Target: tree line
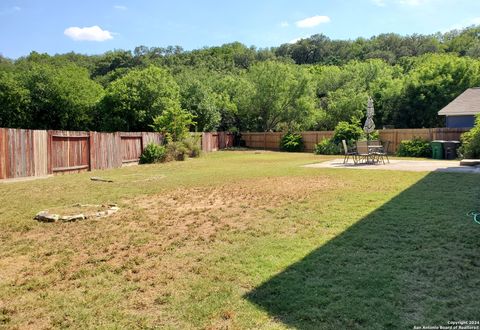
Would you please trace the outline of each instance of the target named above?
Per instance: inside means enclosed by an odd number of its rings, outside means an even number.
[[[467,88],[480,85],[480,27],[472,27],[442,34],[401,36],[396,34],[384,34],[367,39],[346,40],[332,40],[322,35],[315,35],[292,44],[285,44],[275,48],[259,49],[238,43],[187,51],[175,45],[164,48],[139,46],[132,51],[116,50],[99,55],[86,55],[73,53],[50,55],[33,52],[14,61],[0,56],[0,127],[49,129],[115,131],[151,131],[155,120],[167,110],[174,114],[183,111],[193,115],[194,121],[191,130],[204,131],[227,130],[232,131],[331,130],[341,121],[358,123],[364,120],[367,97],[373,97],[375,106],[375,121],[378,127],[389,125],[399,128],[434,127],[443,125],[442,119],[437,116],[438,111]]]

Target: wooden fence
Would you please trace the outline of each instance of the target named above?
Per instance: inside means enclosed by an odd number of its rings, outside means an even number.
[[[231,147],[233,147],[234,143],[234,135],[230,133],[226,132],[205,132],[203,133],[194,133],[191,135],[195,136],[195,134],[201,134],[201,142],[202,150],[206,152],[210,152],[219,150]]]
[[[466,128],[424,128],[420,129],[389,129],[379,130],[380,141],[390,141],[389,153],[395,153],[399,145],[402,140],[408,140],[417,137],[423,138],[430,141],[435,140],[460,140],[460,135],[469,130]],[[278,132],[242,132],[242,138],[245,142],[247,147],[274,150],[279,150],[279,146],[281,138],[284,133]],[[312,152],[316,144],[324,139],[328,139],[333,137],[333,131],[307,131],[301,132],[303,139],[306,152]]]
[[[0,128],[0,179],[14,178],[86,171],[100,169],[117,168],[127,164],[137,162],[145,146],[150,143],[162,144],[162,137],[160,133],[146,132],[122,132],[108,133],[77,131],[35,130]],[[233,135],[225,132],[215,132],[211,133],[194,133],[198,138],[203,151],[208,152],[233,146]]]

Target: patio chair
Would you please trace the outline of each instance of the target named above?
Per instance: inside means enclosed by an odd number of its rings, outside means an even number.
[[[354,162],[355,163],[356,163],[356,159],[355,158],[357,154],[355,148],[349,148],[346,142],[346,140],[342,140],[342,143],[345,155],[343,163],[345,164],[348,163],[348,160],[350,156],[351,156]]]
[[[388,150],[390,143],[390,141],[386,141],[383,146],[383,148],[379,154],[379,158],[380,156],[382,160],[385,165],[384,157],[386,157],[388,163],[390,163],[389,161],[388,154]]]
[[[372,162],[378,162],[380,161],[380,157],[379,152],[380,154],[383,150],[383,146],[380,140],[368,140],[370,141],[367,141],[370,157],[371,155]]]
[[[371,155],[369,151],[368,145],[368,141],[356,141],[356,157],[354,160],[355,164],[357,164],[364,159],[366,163],[368,163]]]

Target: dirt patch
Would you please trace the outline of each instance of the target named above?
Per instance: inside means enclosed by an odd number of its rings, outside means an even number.
[[[260,212],[275,208],[287,203],[300,201],[306,199],[312,193],[329,189],[338,184],[324,177],[293,178],[289,177],[276,177],[242,181],[235,184],[207,187],[183,189],[177,189],[166,195],[157,195],[140,198],[130,201],[142,210],[147,217],[158,222],[166,232],[170,232],[174,236],[188,236],[195,239],[207,239],[220,230],[226,229],[243,230],[249,227],[261,225]]]

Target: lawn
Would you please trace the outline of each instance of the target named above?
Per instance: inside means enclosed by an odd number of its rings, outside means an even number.
[[[406,329],[418,325],[446,325],[447,321],[480,320],[480,227],[464,214],[471,209],[480,209],[480,177],[473,174],[431,173],[304,168],[300,165],[322,160],[319,156],[268,152],[231,151],[207,154],[199,159],[156,165],[133,166],[120,169],[61,176],[33,181],[0,184],[0,328],[71,328],[262,329],[298,328],[303,329]],[[108,218],[66,223],[39,223],[31,219],[41,209],[68,207],[76,203],[99,204],[117,202],[121,211]],[[114,183],[90,181],[91,176],[110,178]]]

